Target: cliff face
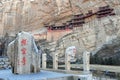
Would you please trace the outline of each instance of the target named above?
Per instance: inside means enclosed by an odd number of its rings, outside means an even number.
[[[3,34],[7,32],[11,34],[14,34],[20,31],[21,30],[28,31],[37,30],[39,28],[43,27],[45,23],[46,24],[52,24],[57,22],[58,20],[70,15],[71,15],[71,13],[70,8],[68,3],[67,1],[63,2],[62,3],[58,0],[26,0],[28,1],[24,0],[11,0],[7,1],[2,1],[1,4],[1,17],[2,15],[1,20],[2,26],[0,26],[4,28]],[[67,6],[63,6],[61,8],[61,4],[63,3],[65,3],[63,4]],[[67,7],[67,10],[66,8],[64,9],[64,7]],[[67,3],[68,5],[66,5]],[[63,8],[64,10],[62,10]]]
[[[84,51],[89,51],[93,53],[94,54],[100,50],[101,50],[101,47],[105,44],[106,44],[115,39],[117,39],[117,37],[118,37],[120,33],[119,34],[120,30],[119,32],[120,28],[119,26],[120,24],[120,17],[118,16],[112,16],[110,17],[111,16],[100,19],[96,19],[88,23],[83,25],[83,27],[78,28],[72,33],[63,37],[57,42],[58,44],[56,45],[56,49],[58,53],[64,53],[66,48],[70,46],[76,46],[77,50],[77,52],[80,56]]]
[[[100,55],[98,56],[104,58],[111,57],[118,58],[119,60],[120,52],[120,36],[116,38],[103,45],[96,53],[98,54],[96,55]]]
[[[97,0],[1,0],[0,9],[0,26],[1,30],[2,30],[0,34],[5,34],[6,32],[10,34],[8,35],[12,35],[22,30],[27,31],[33,32],[32,31],[40,28],[44,26],[44,24],[49,24],[49,25],[53,24],[60,25],[71,18],[72,16],[72,15],[80,13],[85,13],[89,10],[91,10],[95,11],[101,6],[108,5],[108,4],[112,6],[112,7],[116,7],[120,2],[117,0],[111,1],[113,0],[101,0],[103,1]]]
[[[79,54],[86,50],[95,53],[100,49],[102,45],[113,39],[117,38],[117,35],[118,37],[120,30],[119,32],[120,26],[119,28],[120,22],[120,9],[119,11],[120,5],[120,1],[118,0],[74,0],[2,0],[0,6],[0,26],[1,30],[0,34],[3,35],[7,32],[10,35],[14,35],[18,32],[22,30],[30,32],[34,32],[32,31],[37,30],[40,28],[43,28],[45,24],[50,25],[54,24],[57,25],[63,25],[61,24],[71,19],[73,15],[82,13],[85,14],[89,11],[91,10],[94,12],[96,12],[97,11],[99,7],[108,5],[112,8],[113,8],[116,15],[117,16],[110,16],[98,19],[96,18],[88,18],[86,22],[82,27],[74,28],[72,32],[73,33],[68,34],[66,35],[57,41],[59,42],[52,47],[50,45],[50,47],[56,49],[52,52],[62,53],[61,56],[64,53],[66,48],[73,45],[77,47],[77,53]],[[50,34],[56,36],[58,35],[54,33],[53,33]],[[60,33],[63,34],[65,33]]]

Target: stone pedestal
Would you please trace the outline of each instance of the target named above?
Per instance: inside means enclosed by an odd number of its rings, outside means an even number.
[[[70,65],[70,54],[65,54],[65,70],[70,70],[71,66]]]
[[[54,54],[53,57],[53,69],[56,69],[54,70],[58,69],[58,54]]]
[[[33,36],[26,32],[22,32],[18,34],[16,39],[13,41],[8,45],[8,49],[7,53],[10,60],[12,69],[12,73],[17,74],[24,74],[35,73],[40,71],[40,55],[36,46],[35,42],[33,38]]]
[[[83,54],[83,66],[84,72],[85,74],[90,73],[90,62],[89,64],[90,60],[90,52],[85,51]]]
[[[46,69],[46,63],[47,57],[46,59],[46,54],[42,54],[42,69]]]

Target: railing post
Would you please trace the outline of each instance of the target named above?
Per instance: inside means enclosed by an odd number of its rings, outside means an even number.
[[[69,71],[71,67],[70,64],[70,54],[65,54],[65,70],[68,70]]]
[[[46,59],[46,54],[42,54],[42,69],[46,69],[46,61],[47,57]]]
[[[53,54],[53,69],[57,70],[58,68],[58,54]]]
[[[89,64],[90,60],[90,52],[85,51],[83,54],[83,65],[84,73],[90,73],[90,62]]]

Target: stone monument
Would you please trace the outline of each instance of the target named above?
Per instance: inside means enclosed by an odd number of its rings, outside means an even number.
[[[18,34],[15,40],[11,42],[8,46],[8,48],[7,53],[10,60],[12,69],[12,73],[17,74],[24,74],[35,73],[40,71],[40,53],[39,53],[35,43],[34,39],[32,35],[26,32],[23,32],[23,31],[19,33]]]

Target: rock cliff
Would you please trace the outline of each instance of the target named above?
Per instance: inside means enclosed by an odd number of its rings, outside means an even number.
[[[116,0],[112,1],[112,0],[93,0],[1,0],[0,7],[0,26],[1,30],[2,30],[0,34],[2,35],[6,33],[6,32],[10,34],[8,35],[13,35],[22,30],[32,32],[34,30],[36,30],[43,27],[45,24],[49,24],[49,25],[53,24],[60,25],[71,18],[73,14],[85,13],[89,10],[91,10],[95,11],[101,6],[108,5],[108,4],[112,7],[116,8],[117,13],[119,14],[119,8],[115,6],[119,6],[120,1]]]
[[[70,46],[76,46],[77,48],[77,52],[79,55],[83,53],[85,51],[89,51],[93,53],[94,54],[98,51],[100,50],[103,45],[108,43],[114,39],[118,39],[117,38],[119,35],[120,29],[119,24],[120,26],[120,17],[118,16],[113,16],[111,17],[107,17],[100,20],[98,19],[96,19],[88,23],[83,25],[83,27],[80,27],[75,30],[74,31],[74,32],[67,35],[66,35],[59,40],[58,41],[56,46],[56,50],[58,50],[57,53],[64,53],[66,48]]]
[[[58,40],[53,46],[54,47],[46,47],[55,53],[62,53],[61,55],[62,57],[64,53],[66,48],[73,45],[77,47],[77,53],[80,54],[84,51],[86,50],[91,52],[94,54],[101,49],[101,46],[118,37],[120,33],[119,29],[120,29],[119,24],[120,26],[120,9],[119,11],[120,5],[119,6],[120,2],[119,0],[74,0],[1,0],[0,7],[0,23],[1,33],[0,31],[1,36],[5,34],[6,32],[10,34],[8,35],[14,35],[18,32],[22,30],[30,32],[32,32],[35,30],[37,30],[44,27],[46,25],[53,25],[51,24],[59,25],[63,25],[61,24],[71,19],[73,16],[74,15],[82,13],[85,14],[89,11],[91,10],[94,12],[95,12],[99,9],[97,8],[108,5],[112,8],[113,8],[116,15],[114,16],[109,16],[98,19],[99,18],[91,18],[87,19],[86,23],[81,27],[74,28],[70,34],[65,35]],[[53,35],[56,36],[56,34]]]

